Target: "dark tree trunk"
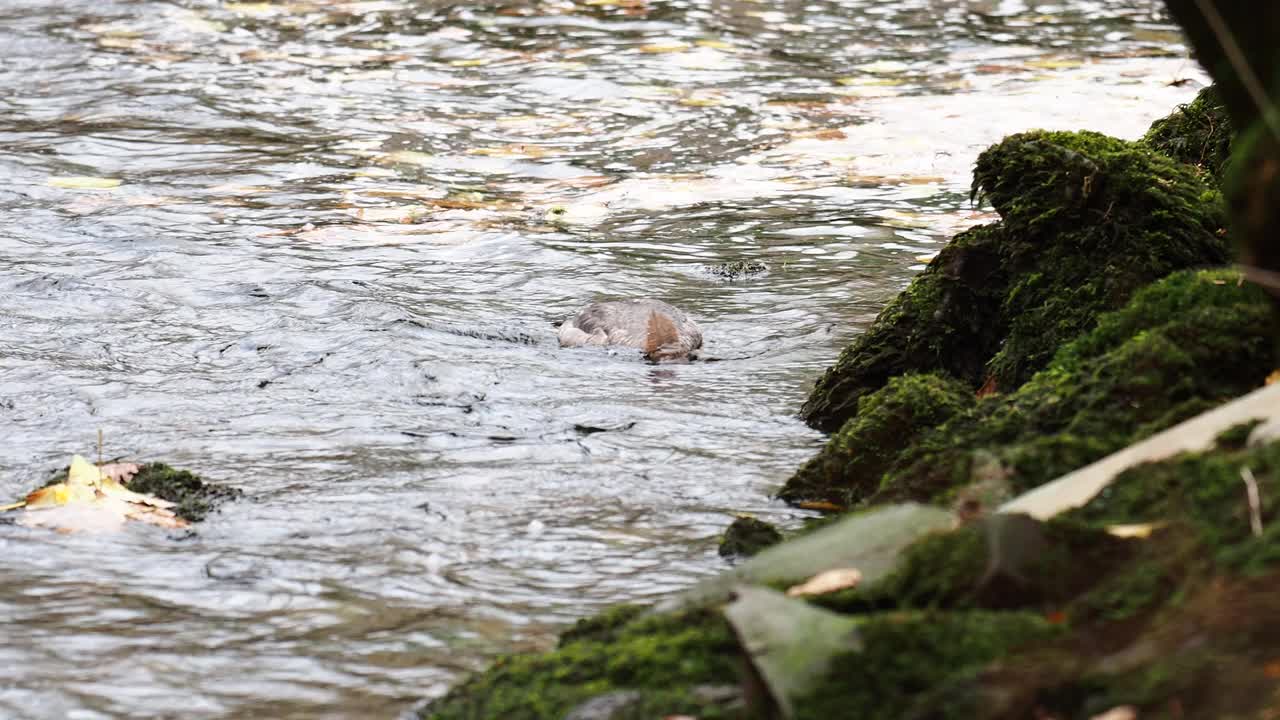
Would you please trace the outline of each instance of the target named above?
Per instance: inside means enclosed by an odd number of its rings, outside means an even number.
[[[1224,185],[1231,212],[1231,227],[1241,250],[1241,263],[1253,269],[1252,277],[1267,288],[1280,307],[1280,2],[1249,0],[1165,0],[1169,10],[1187,34],[1199,61],[1211,73],[1239,135]]]

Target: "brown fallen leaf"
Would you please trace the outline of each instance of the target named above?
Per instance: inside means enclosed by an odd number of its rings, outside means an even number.
[[[827,501],[803,501],[794,504],[795,506],[802,509],[819,511],[824,512],[842,512],[846,507]]]
[[[797,597],[826,594],[834,591],[856,587],[861,582],[863,575],[861,571],[855,568],[839,568],[822,572],[812,577],[804,583],[790,587],[785,594],[790,597]]]

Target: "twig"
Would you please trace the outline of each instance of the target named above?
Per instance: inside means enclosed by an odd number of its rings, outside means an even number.
[[[21,508],[25,506],[27,503],[25,500],[5,505],[0,506],[0,512],[5,512]]]
[[[1240,77],[1241,81],[1250,97],[1257,107],[1262,117],[1275,137],[1280,141],[1280,122],[1274,113],[1268,111],[1269,105],[1266,92],[1263,86],[1212,0],[1194,0],[1209,27],[1218,40],[1228,60]]]
[[[1259,538],[1263,533],[1259,492],[1256,480],[1250,469],[1246,466],[1241,468],[1240,475],[1246,486],[1248,500],[1250,508],[1250,518],[1253,535]]]

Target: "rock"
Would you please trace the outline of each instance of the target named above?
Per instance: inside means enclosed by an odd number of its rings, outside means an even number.
[[[178,516],[192,522],[201,521],[221,503],[243,496],[243,491],[234,487],[207,483],[198,476],[188,471],[175,469],[162,463],[150,463],[142,466],[128,483],[129,489],[141,493],[151,494],[176,504],[174,511]]]
[[[1012,392],[964,401],[955,386],[938,380],[918,389],[926,376],[898,378],[862,401],[864,409],[786,484],[784,499],[839,498],[848,504],[949,499],[958,488],[995,479],[1015,493],[1025,492],[1257,387],[1277,363],[1270,304],[1259,288],[1241,284],[1239,274],[1230,270],[1175,273],[1137,293],[1123,309],[1102,315],[1092,330],[1064,346],[1049,366]]]
[[[769,270],[768,264],[758,261],[740,261],[703,265],[702,270],[709,275],[718,279],[731,282],[741,279],[752,278],[767,274]]]
[[[983,393],[1013,391],[1046,365],[1060,346],[1090,329],[1104,311],[1121,308],[1136,290],[1176,270],[1224,263],[1229,255],[1221,234],[1224,218],[1220,197],[1195,171],[1140,143],[1127,142],[1096,133],[1035,131],[1011,136],[978,156],[973,194],[991,202],[1002,221],[959,234],[822,376],[801,412],[817,429],[833,432],[857,412],[858,399],[883,387],[890,378],[913,372],[946,374]]]
[[[779,492],[778,497],[790,503],[821,501],[847,507],[875,493],[885,472],[890,469],[903,448],[921,433],[935,427],[968,408],[972,403],[973,394],[964,384],[946,375],[930,374],[909,374],[891,379],[884,387],[860,398],[857,413],[830,440],[820,453],[796,471]]]
[[[750,557],[764,549],[782,541],[782,534],[772,525],[751,516],[738,516],[723,533],[719,547],[719,554],[723,557]]]

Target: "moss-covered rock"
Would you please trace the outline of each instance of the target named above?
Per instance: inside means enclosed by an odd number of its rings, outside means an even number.
[[[965,678],[1003,654],[1047,639],[1061,630],[1036,613],[1016,612],[959,611],[924,613],[873,613],[860,627],[865,649],[836,659],[824,682],[809,696],[795,703],[797,720],[827,720],[834,718],[899,720],[916,704],[920,693],[958,678]]]
[[[163,463],[149,463],[142,466],[139,470],[127,483],[129,489],[141,493],[148,494],[176,503],[173,512],[183,519],[193,522],[202,520],[221,503],[242,496],[243,492],[237,488],[207,483],[198,476],[186,470],[177,470]]]
[[[727,623],[715,609],[697,609],[668,615],[637,616],[621,622],[567,639],[554,652],[532,655],[516,655],[499,658],[489,670],[454,688],[449,694],[419,710],[419,717],[437,720],[559,720],[592,699],[617,691],[640,690],[636,701],[616,708],[614,717],[644,719],[684,713],[707,719],[738,717],[742,710],[732,701],[703,689],[739,682],[736,642]]]
[[[1062,605],[1060,614],[1070,631],[1056,641],[1007,656],[972,677],[935,686],[909,718],[950,718],[957,702],[974,710],[962,717],[1013,719],[1037,714],[1084,720],[1119,705],[1134,705],[1140,716],[1201,718],[1250,717],[1280,701],[1280,679],[1269,664],[1280,641],[1280,595],[1274,591],[1280,577],[1280,535],[1269,528],[1280,507],[1280,442],[1256,449],[1219,448],[1131,468],[1083,508],[1071,512],[1067,522],[1098,528],[1112,524],[1155,523],[1158,529],[1105,571],[1099,571],[1094,585]],[[1252,532],[1240,468],[1252,468],[1262,499],[1261,513],[1268,527],[1260,536]]]
[[[722,557],[749,557],[768,547],[775,545],[782,541],[782,534],[773,525],[750,516],[739,516],[731,523],[722,536],[718,551]]]
[[[1062,344],[1089,330],[1102,312],[1122,307],[1136,290],[1176,270],[1224,263],[1228,249],[1219,234],[1224,222],[1220,198],[1191,171],[1142,146],[1090,132],[1040,133],[1014,135],[979,155],[972,192],[988,199],[1000,214],[1008,235],[1019,240],[1003,248],[1011,282],[1000,311],[1010,327],[997,354],[989,360],[987,372],[1001,390],[1015,389],[1043,367]]]
[[[787,486],[805,489],[787,499],[842,496],[848,503],[937,499],[971,483],[995,476],[1015,492],[1026,490],[1086,464],[1260,385],[1277,361],[1272,336],[1274,325],[1266,295],[1231,270],[1178,272],[1139,292],[1124,309],[1104,315],[1093,330],[1063,347],[1051,365],[1012,393],[984,397],[938,426],[903,436],[896,454],[882,444],[871,445],[877,461],[863,473],[859,462],[849,462],[847,472],[832,466],[824,475],[832,484],[822,487],[811,470],[856,455],[856,449],[843,446],[843,429],[822,453],[796,474],[807,483]],[[876,416],[851,420],[847,428],[865,437],[892,436],[868,425]]]
[[[833,432],[857,412],[858,399],[882,387],[891,378],[911,372],[944,372],[976,389],[1012,391],[1045,366],[1059,346],[1091,328],[1100,313],[1121,307],[1137,289],[1180,269],[1218,265],[1227,259],[1220,194],[1201,179],[1196,171],[1142,144],[1118,140],[1093,132],[1033,132],[1013,135],[979,155],[972,192],[990,201],[1003,220],[997,225],[979,227],[960,234],[839,358],[818,382],[802,411],[807,422],[820,429]]]
[[[1228,113],[1213,85],[1201,90],[1193,101],[1178,108],[1171,114],[1154,122],[1143,139],[1144,143],[1180,162],[1195,166],[1210,177],[1215,184],[1221,184],[1225,167],[1230,156],[1234,133]]]
[[[965,384],[948,376],[933,374],[909,374],[891,379],[884,387],[859,399],[857,413],[829,441],[822,451],[798,470],[777,494],[788,502],[823,501],[846,506],[877,491],[883,474],[890,468],[902,449],[921,433],[936,427],[973,405],[973,392]]]
[[[907,288],[881,312],[870,328],[842,352],[835,365],[824,374],[801,411],[808,423],[831,433],[856,413],[860,398],[883,387],[891,378],[911,372],[943,371],[974,387],[983,378],[985,363],[996,350],[1002,333],[999,311],[1007,280],[1001,269],[1000,251],[1005,235],[998,226],[981,226],[957,235]]]
[[[990,516],[959,528],[922,537],[902,555],[897,569],[867,587],[837,591],[811,601],[850,618],[862,649],[834,654],[808,693],[790,699],[797,719],[842,717],[1013,720],[1037,715],[1086,720],[1119,705],[1135,705],[1141,717],[1252,717],[1280,697],[1280,682],[1271,666],[1280,643],[1280,593],[1280,531],[1280,442],[1257,448],[1212,450],[1131,468],[1086,506],[1045,524],[1022,516]],[[673,715],[742,720],[764,712],[757,676],[741,673],[743,652],[716,603],[662,615],[627,605],[576,626],[552,653],[508,657],[419,712],[422,718],[647,720]],[[1240,478],[1241,467],[1251,468],[1259,485],[1264,533],[1254,536]],[[1113,524],[1152,523],[1155,530],[1146,540],[1120,540],[1106,531]],[[729,687],[742,680],[747,691],[735,694]],[[785,636],[786,625],[769,629]]]

